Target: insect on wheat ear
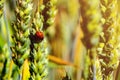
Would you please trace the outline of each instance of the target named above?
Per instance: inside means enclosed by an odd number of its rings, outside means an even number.
[[[35,31],[37,32],[34,34],[31,33],[29,37],[32,43],[39,43],[44,39],[44,35],[43,32],[39,31]]]
[[[40,41],[44,39],[44,37],[43,32],[37,31],[35,34],[36,40],[37,38],[39,42]]]

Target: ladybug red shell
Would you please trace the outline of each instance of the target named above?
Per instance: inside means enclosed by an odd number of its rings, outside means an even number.
[[[44,38],[44,36],[43,32],[39,31],[35,31],[37,32],[33,35],[33,34],[30,35],[30,39],[32,43],[37,43],[41,42]]]
[[[35,34],[35,38],[37,42],[39,42],[43,40],[44,39],[44,35],[43,32],[37,31]]]
[[[35,36],[41,39],[43,39],[44,38],[43,33],[44,32],[37,31],[35,34]]]

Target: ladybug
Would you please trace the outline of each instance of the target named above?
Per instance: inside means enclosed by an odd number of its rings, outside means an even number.
[[[44,39],[44,35],[43,32],[39,31],[36,31],[36,32],[33,36],[32,32],[29,37],[32,43],[39,43]]]
[[[41,42],[44,38],[43,32],[37,31],[35,34],[36,43],[37,42]]]

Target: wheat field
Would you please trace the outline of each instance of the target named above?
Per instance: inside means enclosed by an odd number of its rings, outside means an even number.
[[[120,80],[120,64],[119,60],[120,56],[120,2],[119,0],[0,0],[0,80]]]

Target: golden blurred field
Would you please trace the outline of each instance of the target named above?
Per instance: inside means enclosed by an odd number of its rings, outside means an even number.
[[[0,80],[120,80],[120,65],[119,61],[120,55],[120,2],[119,0],[0,0]]]

